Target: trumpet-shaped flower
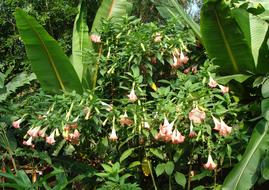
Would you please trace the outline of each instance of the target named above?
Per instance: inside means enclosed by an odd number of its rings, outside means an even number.
[[[193,125],[191,120],[190,126],[190,130],[189,137],[192,138],[197,136],[196,132],[193,130]]]
[[[214,123],[214,130],[215,130],[219,131],[221,128],[221,122],[216,118],[212,115],[212,116]]]
[[[131,126],[133,124],[133,120],[129,119],[127,114],[125,111],[125,114],[120,116],[120,120],[119,121],[122,126],[127,125],[127,126]]]
[[[180,59],[179,57],[181,64],[183,64],[181,63],[186,64],[188,62],[189,58],[183,54],[182,50],[181,52],[180,55]]]
[[[219,84],[210,76],[208,85],[210,86],[208,87],[214,88]]]
[[[162,38],[161,34],[158,32],[155,34],[154,42],[161,42]]]
[[[172,139],[172,144],[179,144],[184,142],[185,138],[182,134],[181,136],[181,133],[176,129],[175,128],[172,134],[171,141]]]
[[[112,131],[109,137],[110,140],[112,141],[116,141],[118,139],[115,128],[113,127],[112,126]]]
[[[191,120],[194,124],[198,124],[203,123],[201,122],[205,119],[206,115],[205,112],[201,110],[197,107],[195,108],[190,112],[189,111],[189,116],[190,122]]]
[[[133,88],[130,93],[131,94],[127,95],[130,101],[133,102],[134,102],[138,99],[135,93],[134,88]]]
[[[32,137],[38,137],[39,129],[40,131],[40,126],[38,126],[33,128],[32,128],[27,131],[27,134]]]
[[[204,164],[204,168],[210,170],[214,170],[217,166],[216,162],[215,164],[214,162],[211,155],[209,153],[208,158],[208,160],[206,164]]]
[[[144,122],[144,128],[146,129],[150,129],[150,126],[148,122]]]
[[[95,43],[100,43],[101,41],[101,37],[100,36],[96,34],[92,34],[90,37],[91,41]]]
[[[56,142],[54,138],[55,134],[55,130],[50,134],[51,135],[46,137],[46,142],[49,144],[54,144]]]
[[[165,117],[163,125],[160,125],[159,132],[155,137],[156,140],[163,140],[167,142],[171,140],[173,131],[173,128],[174,122],[169,123],[166,117]]]
[[[23,141],[23,143],[24,145],[34,147],[34,144],[33,146],[32,141],[33,137],[31,135],[30,137],[27,141]]]
[[[43,138],[47,135],[46,134],[47,127],[44,128],[38,131],[38,135]]]
[[[219,130],[219,134],[222,136],[226,136],[230,134],[232,130],[232,127],[229,127],[222,119],[221,122],[221,129]]]
[[[20,125],[22,121],[22,119],[20,119],[12,122],[12,126],[17,129],[20,128]]]
[[[229,87],[221,85],[217,85],[220,87],[222,93],[225,94],[223,93],[228,93],[229,91]]]
[[[216,130],[220,132],[218,133],[222,136],[226,136],[230,134],[232,130],[232,127],[230,127],[221,119],[220,121],[213,116],[212,117],[215,125],[214,130]]]

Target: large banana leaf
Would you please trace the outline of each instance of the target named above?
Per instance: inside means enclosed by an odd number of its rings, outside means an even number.
[[[113,22],[119,22],[120,20],[119,18],[129,13],[132,7],[132,4],[127,0],[103,0],[102,3],[97,12],[91,29],[91,34],[97,34],[100,32],[102,25],[102,20],[111,18],[112,23]],[[93,56],[89,57],[91,58],[92,63],[89,67],[90,73],[90,83],[91,88],[94,88],[96,84],[98,71],[99,63],[99,58],[97,58]],[[100,55],[102,48],[101,46],[97,46],[91,42],[90,43],[90,49],[93,50]]]
[[[219,1],[212,0],[208,0],[203,6],[201,12],[201,31],[203,40],[203,44],[206,49],[208,54],[210,58],[215,58],[214,63],[220,66],[220,72],[225,74],[229,74],[244,73],[247,71],[255,71],[255,69],[251,51],[245,39],[243,34],[235,20],[232,16],[229,5],[225,3],[230,1],[219,0]]]
[[[269,145],[269,138],[268,121],[264,120],[261,120],[256,126],[252,134],[250,141],[242,158],[238,164],[233,168],[226,178],[222,187],[222,190],[245,190],[249,189],[254,185],[258,178],[260,165],[267,150]]]
[[[253,58],[254,58],[255,67],[257,68],[257,72],[260,74],[264,74],[269,71],[269,64],[268,53],[269,55],[268,47],[262,45],[267,41],[268,37],[266,37],[266,36],[268,32],[268,23],[263,20],[257,16],[253,15],[249,13],[245,10],[240,8],[237,8],[232,11],[232,13],[244,34],[245,37],[248,44],[251,49]]]
[[[85,89],[89,88],[90,84],[89,85],[90,80],[88,66],[91,64],[90,57],[86,55],[88,54],[85,52],[89,51],[90,46],[89,35],[89,31],[86,19],[87,15],[87,11],[86,6],[83,0],[81,0],[78,7],[78,13],[75,19],[73,30],[72,47],[72,63],[82,84],[84,88]]]
[[[71,91],[75,90],[79,93],[82,93],[82,86],[76,73],[73,67],[68,58],[58,44],[34,18],[28,15],[22,10],[18,8],[15,13],[16,23],[22,39],[25,43],[27,55],[31,62],[32,68],[36,75],[43,89],[49,92],[53,93],[57,93],[61,91]]]
[[[167,18],[165,19],[176,18],[181,17],[189,26],[192,29],[196,36],[198,40],[202,43],[202,38],[199,25],[187,14],[179,3],[175,0],[169,0],[165,1],[159,1],[158,3],[156,2],[154,3],[158,6],[156,7],[162,17]]]
[[[105,19],[111,18],[116,21],[121,17],[129,13],[132,7],[132,4],[127,0],[103,0],[102,3],[97,12],[91,29],[91,33],[97,33],[100,31],[102,24],[102,20]]]

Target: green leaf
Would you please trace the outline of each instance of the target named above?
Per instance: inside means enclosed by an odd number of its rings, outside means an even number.
[[[165,165],[165,170],[168,175],[171,175],[173,173],[174,169],[174,163],[172,161],[168,161]]]
[[[107,1],[102,1],[102,3],[97,12],[91,29],[91,33],[97,33],[100,31],[102,24],[102,20],[105,19],[112,18],[112,20],[118,21],[118,17],[119,18],[129,13],[133,5],[126,0],[105,0]]]
[[[264,21],[258,17],[252,14],[247,12],[246,10],[239,8],[235,9],[233,9],[232,13],[244,34],[244,36],[248,44],[251,49],[253,58],[254,60],[255,66],[259,71],[259,73],[265,73],[269,71],[269,67],[267,63],[267,60],[262,59],[263,56],[260,56],[260,49],[261,49],[264,42],[267,38],[266,37],[268,30],[268,23]],[[263,52],[268,54],[268,52],[261,51]]]
[[[159,12],[161,16],[167,19],[173,18],[177,18],[178,21],[180,16],[188,25],[194,32],[199,41],[202,43],[202,37],[199,26],[184,10],[180,4],[175,0],[169,0],[165,1],[161,1],[155,4],[158,6],[156,7]]]
[[[80,0],[80,2],[78,8],[78,13],[75,19],[73,30],[72,43],[72,63],[81,82],[84,88],[85,89],[89,88],[91,83],[90,78],[90,74],[88,69],[91,65],[89,64],[91,63],[90,56],[88,56],[86,52],[90,50],[89,30],[87,24],[87,8],[83,0]]]
[[[262,116],[268,121],[269,121],[269,98],[265,99],[263,99],[261,103]]]
[[[232,17],[228,2],[223,0],[218,1],[207,1],[203,6],[201,12],[201,31],[203,39],[203,44],[206,49],[208,54],[210,58],[214,59],[214,63],[220,66],[220,72],[225,74],[229,74],[244,73],[247,71],[255,71],[255,69],[252,55],[251,50],[244,38],[241,31],[234,18]]]
[[[150,152],[157,157],[163,160],[164,158],[163,154],[164,154],[160,149],[156,148],[150,148]]]
[[[60,47],[57,43],[45,30],[34,18],[28,15],[21,9],[17,8],[15,13],[16,23],[20,34],[25,44],[26,48],[27,56],[31,62],[32,68],[36,75],[43,89],[49,92],[56,93],[63,91],[71,91],[75,90],[79,93],[82,93],[82,86],[76,73],[73,67],[68,58]]]
[[[184,188],[185,188],[186,183],[186,179],[185,175],[179,172],[176,172],[175,175],[175,181]]]
[[[23,72],[18,74],[12,79],[12,80],[5,85],[5,92],[1,93],[0,91],[0,102],[1,102],[7,99],[12,93],[16,92],[17,89],[28,84],[30,84],[30,82],[36,79],[36,78],[35,74],[31,73],[32,74],[25,73],[27,72]]]
[[[268,98],[269,96],[269,79],[268,79],[263,83],[262,87],[261,92],[262,90],[262,95],[264,98]]]
[[[101,164],[104,169],[106,172],[111,173],[112,171],[112,167],[106,164]]]
[[[139,161],[135,161],[131,163],[128,167],[129,169],[137,166],[141,165],[141,162]]]
[[[226,84],[230,82],[232,80],[234,80],[240,83],[244,82],[246,80],[250,77],[252,76],[250,75],[240,74],[237,74],[233,75],[229,75],[221,77],[218,77],[217,76],[216,81],[221,84]]]
[[[166,164],[162,163],[160,165],[159,163],[155,169],[157,177],[161,175],[162,174],[164,174],[162,173],[166,170],[165,169]]]
[[[133,153],[134,149],[132,148],[130,149],[129,149],[123,152],[123,153],[120,158],[120,163],[127,158]]]
[[[262,172],[262,177],[267,180],[269,180],[269,159],[268,152],[266,156],[263,160],[262,163],[262,169],[261,174]]]
[[[257,124],[252,133],[252,135],[245,152],[242,158],[238,164],[233,168],[225,179],[222,189],[225,190],[244,190],[249,189],[254,185],[258,178],[259,170],[260,165],[265,153],[265,152],[269,145],[269,141],[268,122],[264,120],[262,120]]]

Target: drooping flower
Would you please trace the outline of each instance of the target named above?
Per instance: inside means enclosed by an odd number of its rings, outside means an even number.
[[[232,130],[232,127],[230,127],[221,119],[220,121],[213,116],[212,117],[215,125],[214,130],[216,130],[220,132],[218,133],[222,136],[226,136],[230,134]]]
[[[38,135],[43,138],[47,135],[46,134],[47,127],[44,128],[38,131]]]
[[[160,33],[158,31],[155,35],[154,42],[160,42],[162,39],[162,37]]]
[[[36,137],[38,137],[38,134],[41,126],[37,126],[37,127],[30,128],[27,132],[28,135],[35,138]]]
[[[92,34],[90,37],[92,42],[96,43],[100,43],[101,41],[101,37],[100,36],[96,34]]]
[[[110,140],[112,141],[116,141],[118,139],[115,128],[113,127],[112,126],[112,131],[109,137]]]
[[[195,74],[197,73],[197,67],[199,66],[196,65],[194,66],[192,66],[191,69],[192,73]]]
[[[214,123],[214,130],[215,130],[219,131],[221,128],[221,122],[216,118],[212,115],[212,116]]]
[[[192,138],[197,136],[196,132],[193,130],[193,125],[191,120],[190,126],[190,130],[189,137]]]
[[[85,118],[83,119],[88,120],[89,120],[91,113],[90,108],[86,107],[84,108]]]
[[[185,138],[182,134],[181,136],[181,133],[176,129],[175,128],[172,134],[171,141],[172,139],[172,144],[179,144],[184,142]]]
[[[51,135],[46,137],[46,142],[49,144],[54,144],[56,142],[54,138],[55,134],[55,130],[50,134]]]
[[[180,59],[181,65],[182,63],[185,64],[188,62],[189,58],[183,54],[182,50],[180,54]]]
[[[22,119],[20,119],[12,122],[12,126],[17,129],[20,128],[20,125],[22,121]]]
[[[144,124],[144,128],[146,129],[150,129],[150,127],[149,123],[145,121]]]
[[[168,121],[166,117],[165,117],[163,125],[160,125],[159,132],[155,137],[156,140],[162,140],[167,142],[171,140],[172,136],[173,130],[174,121],[170,123]]]
[[[110,112],[111,110],[112,112],[113,106],[112,104],[108,104],[104,102],[101,102],[101,105],[104,106],[105,109]]]
[[[218,86],[220,87],[222,93],[224,94],[229,92],[229,87],[225,86],[219,84]]]
[[[129,119],[126,111],[123,116],[122,114],[120,117],[120,120],[119,121],[122,126],[127,125],[127,126],[131,126],[133,124],[133,120],[131,120],[130,117]]]
[[[178,64],[178,59],[174,54],[173,56],[173,62],[172,66],[171,64],[172,68],[177,69],[181,66],[183,65]]]
[[[34,147],[34,144],[33,146],[32,141],[33,137],[31,135],[27,141],[23,141],[23,145]]]
[[[211,154],[208,155],[208,160],[206,164],[204,164],[204,168],[210,170],[214,170],[217,166],[216,162],[215,164],[212,158]]]
[[[222,119],[221,122],[221,129],[219,130],[219,134],[222,136],[226,136],[230,134],[232,130],[232,127],[229,127]]]
[[[210,76],[209,81],[208,83],[209,87],[214,88],[219,84]]]
[[[129,101],[134,102],[138,99],[135,93],[134,89],[133,87],[129,95],[127,95],[129,99]]]
[[[201,122],[205,119],[206,115],[205,112],[201,110],[197,107],[195,108],[190,112],[189,113],[189,118],[194,124],[198,124],[203,123]]]

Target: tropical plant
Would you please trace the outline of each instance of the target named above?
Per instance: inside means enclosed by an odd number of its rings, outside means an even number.
[[[87,58],[86,50],[89,51],[95,52],[95,49],[89,40],[88,35],[88,28],[86,22],[86,17],[87,15],[84,2],[81,0],[79,6],[79,12],[76,18],[73,31],[73,54],[72,59],[73,67],[69,60],[55,40],[54,40],[36,20],[28,15],[20,9],[17,9],[15,15],[18,29],[19,29],[21,36],[25,43],[29,58],[31,62],[33,70],[36,74],[39,81],[44,89],[49,92],[56,93],[60,91],[70,91],[74,90],[82,94],[83,89],[94,88],[97,78],[97,74],[99,62],[99,58],[95,58],[95,54]],[[116,18],[127,13],[128,8],[131,4],[126,1],[104,1],[99,8],[92,26],[91,33],[96,33],[100,27],[101,20],[105,18],[112,18],[112,20],[117,20]],[[100,46],[97,51],[100,55],[101,48]],[[36,58],[41,57],[42,62],[40,65],[40,60]],[[91,58],[91,63],[88,62]]]

